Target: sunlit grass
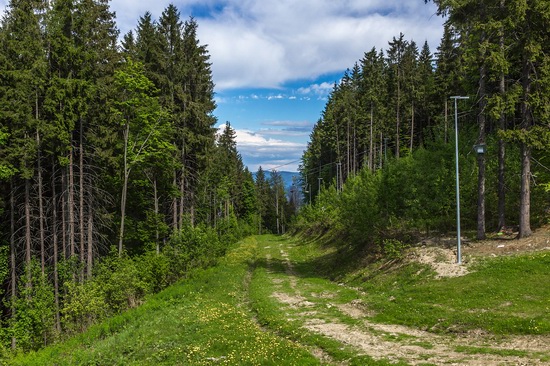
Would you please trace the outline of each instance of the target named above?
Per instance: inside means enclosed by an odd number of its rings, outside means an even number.
[[[384,261],[362,263],[361,259],[346,251],[336,252],[333,248],[320,246],[317,242],[294,246],[292,254],[304,276],[318,276],[330,278],[362,290],[362,299],[373,312],[372,320],[380,322],[407,325],[438,332],[448,332],[459,333],[471,330],[481,330],[498,335],[522,334],[527,335],[550,334],[550,285],[550,252],[544,252],[492,258],[479,259],[469,275],[459,277],[435,279],[429,266],[416,263],[398,262],[391,266],[383,266]]]
[[[480,260],[472,272],[464,277],[436,279],[428,266],[398,261],[387,267],[383,262],[365,261],[354,253],[312,243],[304,243],[288,238],[266,235],[241,241],[215,268],[195,272],[185,281],[150,298],[141,306],[90,328],[87,332],[66,342],[11,360],[13,365],[316,365],[322,362],[312,354],[324,354],[322,363],[356,365],[389,365],[389,361],[372,359],[351,346],[306,329],[308,321],[336,322],[354,327],[364,327],[361,318],[353,317],[340,310],[339,306],[358,300],[367,309],[369,322],[400,324],[436,332],[460,334],[472,330],[485,332],[494,336],[516,334],[533,335],[550,335],[550,270],[550,252]],[[466,354],[488,354],[524,357],[535,356],[542,360],[548,360],[548,355],[488,347],[457,346],[456,351]],[[427,341],[402,334],[392,335],[373,329],[369,330],[388,341],[410,343],[429,350],[434,346]],[[276,297],[275,293],[290,297],[287,303]]]
[[[72,340],[14,360],[13,365],[301,365],[315,365],[319,362],[303,347],[271,332],[265,332],[254,320],[247,307],[243,302],[246,297],[246,279],[250,262],[254,260],[257,242],[251,238],[244,241],[217,267],[195,273],[190,280],[172,287],[149,299],[143,306],[94,327],[84,334]]]

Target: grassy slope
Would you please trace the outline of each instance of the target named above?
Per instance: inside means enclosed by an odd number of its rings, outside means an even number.
[[[519,255],[480,259],[470,268],[472,272],[466,276],[450,278],[435,279],[433,271],[426,265],[414,263],[395,262],[388,266],[385,262],[377,262],[359,266],[352,252],[336,254],[334,250],[326,247],[322,256],[311,249],[317,244],[296,247],[293,258],[302,258],[302,272],[315,273],[362,289],[365,294],[363,299],[375,313],[373,320],[381,322],[407,325],[438,332],[465,332],[469,330],[483,330],[491,333],[504,335],[517,334],[550,334],[550,260],[550,252],[546,251]]]
[[[84,334],[69,341],[14,360],[10,364],[19,365],[207,365],[211,364],[246,365],[309,365],[318,363],[316,359],[303,348],[285,339],[261,329],[255,322],[245,303],[249,262],[254,260],[257,245],[254,237],[241,242],[240,248],[231,252],[223,263],[216,267],[196,274],[192,280],[171,287],[150,299],[140,307],[92,328]]]
[[[302,326],[307,316],[289,306],[283,307],[270,295],[277,291],[299,295],[314,302],[317,310],[328,317],[352,324],[356,320],[342,316],[329,304],[347,303],[358,297],[373,311],[372,321],[402,324],[440,332],[466,332],[470,330],[482,330],[495,334],[550,334],[550,252],[490,259],[479,262],[474,273],[458,278],[436,279],[428,268],[417,264],[394,263],[391,267],[376,263],[358,265],[354,253],[337,252],[314,243],[305,244],[271,236],[245,239],[218,267],[196,274],[192,280],[172,287],[151,298],[141,307],[110,320],[69,341],[12,361],[16,365],[83,365],[90,364],[113,365],[181,364],[280,365],[306,365],[320,363],[307,350],[321,350],[327,363],[346,361],[349,365],[360,364],[385,365],[385,360],[374,361],[335,341],[307,331]],[[279,249],[283,244],[293,262],[291,268]],[[328,278],[356,287],[359,291],[340,286]],[[460,352],[494,352],[490,349],[465,349]],[[335,294],[325,300],[320,294]]]

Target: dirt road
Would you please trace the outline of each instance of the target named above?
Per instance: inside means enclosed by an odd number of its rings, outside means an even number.
[[[375,323],[372,319],[372,312],[362,300],[361,290],[352,288],[323,279],[304,276],[292,260],[291,255],[295,244],[288,240],[274,240],[270,242],[260,242],[260,254],[265,260],[268,277],[271,282],[271,297],[279,303],[289,321],[299,325],[301,329],[338,341],[344,346],[353,348],[358,353],[370,356],[375,360],[386,360],[392,363],[402,362],[408,365],[550,365],[550,338],[546,336],[527,336],[497,337],[482,331],[473,331],[467,334],[442,335],[423,330],[397,325]],[[433,265],[437,272],[442,276],[459,276],[468,273],[467,267],[459,267],[444,259],[453,255],[452,248],[432,250],[425,248],[412,255],[410,259]],[[310,347],[323,364],[341,364],[319,349]],[[495,247],[502,244],[495,243],[494,251],[503,249]],[[541,239],[539,243],[545,243],[547,239]],[[470,246],[468,250],[472,253],[474,247]]]

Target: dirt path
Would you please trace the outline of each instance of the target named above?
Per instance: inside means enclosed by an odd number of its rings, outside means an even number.
[[[413,365],[429,364],[466,365],[550,365],[549,362],[540,361],[541,356],[550,357],[550,337],[521,336],[498,339],[482,332],[474,332],[460,336],[440,335],[409,327],[376,323],[371,320],[371,314],[365,304],[358,299],[343,303],[339,300],[341,295],[338,290],[330,291],[314,292],[315,285],[311,279],[300,277],[288,254],[291,244],[285,241],[279,243],[276,251],[265,255],[274,288],[272,295],[287,312],[289,321],[300,321],[302,328],[340,342],[356,349],[358,354],[364,354],[378,360],[384,359],[393,362],[403,361]],[[466,273],[464,267],[449,266],[449,268],[440,268],[441,275],[462,275]],[[315,349],[312,353],[324,364],[334,364],[329,356]],[[284,267],[284,276],[279,272],[270,269],[272,263],[276,258]],[[420,261],[430,261],[429,257],[443,254],[426,251],[418,255]],[[359,291],[347,287],[345,291]],[[352,322],[344,320],[352,318]]]

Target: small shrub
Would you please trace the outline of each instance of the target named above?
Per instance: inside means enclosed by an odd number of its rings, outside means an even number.
[[[404,251],[410,246],[405,243],[399,240],[395,239],[383,239],[381,247],[381,251],[387,259],[397,259],[402,258]]]

